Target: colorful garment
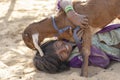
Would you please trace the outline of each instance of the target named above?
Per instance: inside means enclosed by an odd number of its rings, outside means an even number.
[[[120,49],[113,47],[110,45],[115,45],[120,43],[120,24],[112,24],[114,25],[110,25],[106,27],[97,33],[93,36],[92,41],[91,54],[89,58],[89,63],[90,63],[96,66],[103,67],[103,68],[107,67],[110,61],[110,59],[118,61],[120,61]],[[69,65],[72,67],[81,67],[82,63],[83,62],[82,57],[77,48],[75,48],[72,53],[68,61],[69,61]]]

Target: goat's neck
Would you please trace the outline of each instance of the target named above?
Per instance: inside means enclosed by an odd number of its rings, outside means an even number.
[[[74,26],[68,19],[66,15],[62,10],[60,13],[59,12],[57,16],[55,16],[56,25],[57,25],[59,29],[62,28],[67,27],[65,26],[69,26],[74,27]]]

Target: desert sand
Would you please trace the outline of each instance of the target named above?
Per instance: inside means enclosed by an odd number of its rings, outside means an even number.
[[[35,52],[30,49],[26,47],[22,39],[22,37],[21,35],[23,31],[27,26],[28,25],[33,22],[39,21],[50,15],[54,14],[56,12],[55,1],[56,0],[0,0],[0,80],[120,80],[120,63],[115,61],[106,69],[98,68],[100,67],[89,66],[89,76],[90,77],[86,78],[80,76],[80,70],[82,69],[76,68],[71,68],[71,70],[57,74],[50,74],[39,71],[35,69],[32,62]],[[120,21],[118,20],[114,20],[113,23],[120,23]]]

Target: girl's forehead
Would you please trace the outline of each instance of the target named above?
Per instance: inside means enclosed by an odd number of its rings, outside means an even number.
[[[54,44],[62,43],[64,41],[56,41]]]
[[[60,41],[56,41],[53,45],[55,48],[56,46],[56,45],[60,43]]]
[[[53,45],[53,46],[55,50],[59,48],[57,47],[61,47],[60,43],[61,44],[65,41],[56,41]]]

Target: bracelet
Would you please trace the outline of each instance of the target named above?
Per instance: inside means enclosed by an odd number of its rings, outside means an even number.
[[[72,6],[70,5],[69,5],[65,7],[65,11],[66,13],[72,10],[74,10]]]

